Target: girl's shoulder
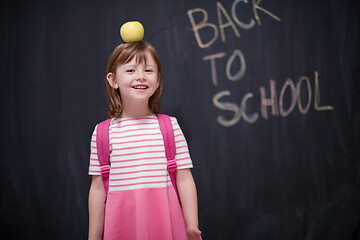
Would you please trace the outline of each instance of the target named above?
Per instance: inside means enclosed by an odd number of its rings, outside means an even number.
[[[178,121],[176,117],[175,116],[171,116],[166,114],[162,114],[168,116],[170,119],[173,125],[177,125],[178,123]]]

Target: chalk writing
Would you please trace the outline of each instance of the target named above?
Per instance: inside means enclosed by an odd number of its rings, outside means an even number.
[[[225,37],[224,28],[229,27],[231,27],[237,37],[240,37],[240,34],[237,28],[225,9],[224,8],[220,2],[217,2],[217,9],[218,21],[220,30],[221,38],[222,42],[225,42]],[[222,20],[222,14],[226,18],[228,22],[224,24]]]
[[[298,99],[298,106],[300,113],[305,114],[307,113],[310,107],[311,102],[312,92],[309,78],[305,76],[303,76],[299,78],[296,88]],[[301,95],[301,85],[303,81],[306,81],[307,86],[308,100],[305,108],[303,108],[300,97]]]
[[[221,58],[225,56],[226,54],[223,52],[219,53],[206,56],[202,59],[205,61],[210,60],[211,68],[211,72],[212,82],[216,87],[218,84],[217,77],[217,73],[215,63],[215,59],[217,58]]]
[[[194,9],[188,10],[187,14],[190,20],[195,37],[199,47],[202,48],[207,48],[211,46],[218,38],[219,32],[218,27],[213,23],[208,23],[208,14],[206,10],[202,8],[196,8]],[[240,34],[235,24],[236,23],[239,27],[243,29],[248,30],[255,26],[255,20],[251,18],[249,24],[240,21],[237,15],[236,9],[237,5],[241,2],[248,3],[248,0],[235,0],[232,5],[231,12],[231,17],[220,2],[216,2],[218,20],[218,24],[220,29],[221,39],[222,42],[226,42],[226,38],[224,28],[231,27],[236,37],[240,37]],[[260,6],[261,0],[252,0],[252,7],[254,16],[258,25],[261,26],[261,21],[257,11],[262,11],[275,20],[280,22],[282,20],[274,14]],[[213,31],[213,38],[204,44],[200,36],[199,31],[205,28],[211,28]],[[195,13],[204,15],[203,16],[202,20],[198,23],[195,22],[194,15]],[[227,22],[223,24],[223,16],[226,18]]]
[[[276,116],[287,117],[297,108],[301,114],[307,114],[311,106],[313,96],[313,106],[316,111],[334,110],[334,107],[330,105],[320,106],[320,94],[319,73],[314,70],[313,89],[309,76],[303,76],[299,77],[296,82],[291,78],[287,78],[281,87],[280,93],[278,95],[276,85],[277,81],[273,79],[269,79],[269,87],[263,86],[259,86],[259,92],[256,94],[249,92],[244,95],[240,103],[236,103],[228,101],[224,101],[224,98],[231,98],[231,90],[223,90],[213,95],[213,105],[218,109],[227,112],[226,116],[232,116],[230,119],[220,114],[217,118],[217,122],[224,127],[229,127],[234,125],[242,119],[246,122],[250,123],[254,123],[261,118],[267,120],[271,116]],[[220,1],[216,3],[218,25],[209,22],[208,13],[205,9],[201,8],[190,9],[187,12],[198,47],[203,48],[208,48],[217,41],[220,33],[222,43],[226,43],[226,33],[232,32],[237,38],[241,37],[238,27],[244,30],[248,30],[256,26],[261,26],[261,21],[257,11],[265,12],[265,15],[278,22],[282,22],[280,18],[268,10],[260,6],[261,0],[252,0],[252,11],[254,18],[250,18],[248,22],[240,21],[239,15],[240,4],[249,4],[247,0],[234,0],[231,6],[231,17]],[[245,57],[243,53],[240,49],[235,49],[227,60],[225,68],[226,77],[230,81],[240,81],[245,75],[247,66]],[[210,61],[211,83],[217,88],[219,84],[217,75],[218,71],[217,60],[224,58],[227,54],[223,51],[204,56],[202,61]],[[260,103],[259,110],[249,113],[247,109],[248,102],[258,97]],[[205,31],[212,34],[210,40],[204,41],[199,31]],[[194,16],[201,14],[202,20],[196,23]],[[233,63],[238,60],[240,66],[234,71]],[[301,99],[302,95],[307,95],[307,99]],[[272,110],[268,113],[269,108]],[[306,87],[302,87],[304,83]]]
[[[206,10],[199,8],[195,8],[197,9],[190,10],[188,11],[188,15],[191,23],[193,27],[192,30],[194,31],[195,37],[199,47],[202,48],[207,48],[210,46],[217,40],[218,36],[218,29],[215,24],[210,23],[206,22],[208,21],[208,14]],[[214,32],[214,34],[211,40],[206,43],[203,43],[202,39],[200,37],[199,30],[200,30],[206,27],[210,27]],[[203,19],[200,23],[196,24],[194,19],[193,14],[196,12],[201,12],[203,15]]]
[[[237,81],[241,79],[245,74],[246,69],[246,65],[245,58],[243,54],[240,50],[236,49],[230,57],[227,62],[226,69],[226,74],[228,79],[232,81]],[[236,57],[239,57],[240,63],[240,68],[236,74],[234,75],[231,74],[230,71],[232,64]]]
[[[250,19],[250,21],[249,23],[245,23],[239,20],[237,16],[236,8],[238,4],[238,3],[243,2],[247,4],[249,2],[246,0],[235,0],[232,5],[231,12],[232,12],[232,16],[235,22],[242,28],[246,30],[253,28],[255,25],[256,24],[254,19]]]
[[[279,106],[279,111],[281,115],[281,116],[285,117],[289,115],[295,107],[297,95],[296,97],[296,91],[295,86],[291,78],[287,79],[281,90],[279,98],[280,108]],[[283,102],[285,92],[288,87],[290,87],[291,95],[291,100],[290,98],[291,103],[289,108],[285,110],[284,107],[284,100]]]
[[[267,97],[266,88],[262,86],[259,87],[260,99],[260,108],[262,119],[269,119],[268,107],[271,107],[271,112],[269,113],[273,116],[278,116],[287,117],[297,106],[300,113],[305,114],[307,113],[310,107],[312,92],[309,78],[306,76],[301,76],[295,85],[294,81],[290,78],[287,79],[283,85],[280,92],[279,97],[276,91],[276,81],[272,79],[269,81],[270,85],[270,97]],[[228,120],[222,115],[218,116],[217,120],[222,126],[229,127],[234,125],[241,120],[241,116],[247,123],[254,123],[259,119],[259,115],[257,112],[248,114],[246,110],[247,102],[249,99],[254,97],[254,93],[248,93],[243,97],[240,106],[235,103],[222,101],[223,97],[232,95],[228,89],[224,91],[221,91],[215,94],[213,98],[213,102],[214,106],[221,110],[233,112],[233,117]],[[301,96],[301,85],[304,80],[307,83],[308,99],[306,107],[303,107],[299,96]],[[315,111],[334,110],[333,106],[319,106],[320,97],[319,97],[317,101],[315,97],[314,104]],[[318,73],[316,70],[314,74],[315,95],[320,96]],[[291,93],[291,97],[285,102],[290,102],[290,106],[287,108],[284,107],[285,98],[285,92],[288,88]]]
[[[332,110],[334,109],[333,106],[327,105],[329,106],[319,106],[320,102],[320,96],[319,85],[318,76],[318,72],[315,72],[315,94],[314,105],[315,109],[319,111],[328,110]]]
[[[279,112],[278,109],[277,95],[276,91],[275,82],[274,80],[270,80],[270,93],[271,97],[270,98],[266,98],[266,91],[265,87],[261,87],[259,88],[261,96],[261,112],[262,116],[264,119],[268,119],[267,106],[271,106],[272,110],[272,115],[276,115],[277,116]]]

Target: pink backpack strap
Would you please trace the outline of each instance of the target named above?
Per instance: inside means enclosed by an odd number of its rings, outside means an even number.
[[[179,201],[180,201],[179,194],[177,189],[176,180],[176,174],[177,164],[175,159],[176,151],[175,141],[174,136],[174,132],[172,127],[172,123],[170,117],[167,115],[161,114],[157,114],[157,117],[159,121],[160,128],[163,138],[165,149],[168,167],[169,174],[174,188],[178,197]]]
[[[103,180],[106,196],[107,198],[107,196],[109,185],[110,162],[110,158],[109,137],[109,128],[111,119],[108,119],[98,124],[96,132],[96,137],[97,153],[100,164],[101,172]],[[106,198],[105,201],[106,203]]]

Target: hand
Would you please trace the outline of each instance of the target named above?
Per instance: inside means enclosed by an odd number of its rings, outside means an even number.
[[[189,226],[188,228],[187,226],[187,236],[188,240],[202,240],[201,236],[201,232],[197,227],[193,226]]]

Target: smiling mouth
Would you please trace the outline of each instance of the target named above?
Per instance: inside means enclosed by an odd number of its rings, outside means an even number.
[[[135,89],[139,89],[143,90],[148,88],[148,86],[144,85],[139,85],[131,87]]]

